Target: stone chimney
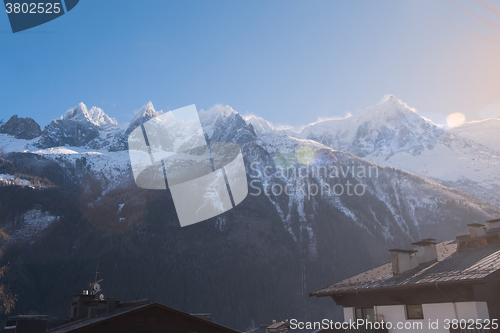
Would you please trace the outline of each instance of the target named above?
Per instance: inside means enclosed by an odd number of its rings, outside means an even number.
[[[416,257],[418,265],[427,263],[432,262],[437,260],[437,252],[435,239],[428,238],[418,242],[412,243],[416,252]]]
[[[391,255],[392,270],[393,274],[399,274],[404,273],[418,266],[418,262],[415,253],[418,252],[414,250],[400,249],[390,249]]]
[[[473,224],[468,224],[470,233],[470,237],[473,238],[484,236],[486,235],[486,226],[482,224],[478,223],[471,223]]]

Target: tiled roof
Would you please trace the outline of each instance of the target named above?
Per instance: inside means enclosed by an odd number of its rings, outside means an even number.
[[[428,265],[423,265],[405,273],[401,274],[393,275],[391,263],[385,264],[311,293],[310,296],[327,296],[360,290],[415,286],[446,282],[455,282],[475,280],[480,280],[500,269],[500,245],[470,249],[458,252],[456,252],[457,245],[455,241],[448,241],[437,244],[438,260]]]

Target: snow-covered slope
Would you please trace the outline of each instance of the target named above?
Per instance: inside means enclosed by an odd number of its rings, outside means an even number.
[[[271,123],[263,118],[259,117],[255,115],[245,115],[247,116],[243,116],[243,118],[247,123],[252,125],[254,128],[256,134],[260,136],[265,134],[278,132],[279,130]]]
[[[462,125],[458,127],[453,128],[451,131],[465,138],[469,139],[498,152],[500,152],[500,119],[493,118],[477,121],[467,122]]]

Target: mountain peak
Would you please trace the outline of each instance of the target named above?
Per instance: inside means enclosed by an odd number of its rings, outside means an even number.
[[[7,134],[19,139],[25,139],[29,140],[37,137],[41,135],[41,131],[40,127],[36,121],[31,118],[20,118],[16,115],[14,115],[5,123],[0,126],[0,133]]]
[[[144,105],[135,115],[131,121],[130,124],[136,124],[139,120],[139,123],[143,123],[143,122],[155,117],[156,117],[164,113],[163,111],[156,111],[154,108],[153,103],[150,101]]]
[[[199,114],[200,118],[204,118],[206,119],[210,118],[216,120],[219,116],[228,117],[233,114],[237,114],[237,110],[236,112],[232,107],[228,105],[224,106],[221,104],[216,104],[211,108],[207,110],[200,110]]]
[[[205,132],[210,137],[213,135],[214,126],[218,119],[222,117],[226,118],[232,116],[238,115],[238,112],[228,105],[224,106],[221,104],[217,104],[211,108],[207,110],[203,109],[199,111],[199,118],[202,126]]]
[[[71,120],[83,122],[89,122],[99,127],[115,126],[118,125],[116,119],[110,117],[100,108],[93,106],[89,111],[83,102],[80,102],[76,108],[68,110],[62,118],[66,120]]]
[[[68,110],[66,112],[61,118],[62,119],[71,119],[78,120],[81,118],[85,118],[85,115],[88,114],[87,108],[85,104],[81,101],[76,107]]]
[[[395,96],[390,94],[386,95],[385,95],[381,102],[376,105],[375,105],[370,108],[375,108],[379,107],[379,109],[382,107],[396,109],[406,110],[410,111],[414,113],[419,113],[416,109],[411,107],[406,103],[399,99]]]
[[[267,133],[271,133],[277,130],[277,128],[270,122],[261,117],[251,114],[243,116],[243,118],[247,123],[252,125],[254,128],[255,132],[259,135],[263,135]]]
[[[401,102],[395,95],[391,94],[386,94],[378,104],[390,103],[394,103]]]
[[[381,102],[366,109],[354,117],[362,122],[367,121],[374,121],[382,125],[389,122],[389,123],[401,118],[413,117],[419,114],[417,110],[409,106],[404,102],[399,99],[393,95],[385,95]]]
[[[142,108],[142,110],[154,110],[154,107],[152,101],[148,101]]]

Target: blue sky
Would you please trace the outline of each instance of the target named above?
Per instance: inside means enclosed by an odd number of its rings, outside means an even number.
[[[82,0],[72,11],[55,20],[24,32],[12,34],[6,14],[0,15],[0,81],[1,119],[15,114],[32,117],[43,126],[80,102],[101,108],[121,123],[129,121],[137,110],[151,100],[157,109],[174,109],[195,103],[199,109],[207,109],[218,103],[231,106],[241,113],[252,113],[278,124],[303,125],[321,118],[344,116],[347,112],[356,113],[380,100],[388,93],[393,94],[435,121],[441,122],[448,113],[461,112],[470,120],[479,119],[481,109],[500,100],[500,17],[479,2],[455,0],[359,1],[258,1]],[[489,0],[481,0],[499,9],[500,5]]]

